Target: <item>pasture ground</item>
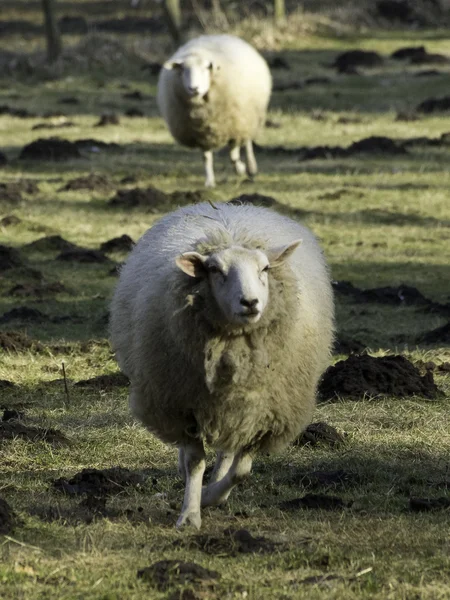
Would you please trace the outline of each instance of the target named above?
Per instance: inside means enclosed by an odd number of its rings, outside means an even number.
[[[0,57],[12,54],[1,68],[0,149],[8,160],[0,169],[0,243],[18,251],[0,255],[0,407],[20,413],[0,423],[0,496],[14,512],[0,502],[0,595],[5,599],[68,599],[326,599],[433,600],[450,598],[450,542],[448,524],[450,472],[448,333],[427,344],[423,335],[449,322],[450,266],[450,160],[450,113],[416,111],[422,100],[448,95],[450,72],[449,62],[413,64],[388,58],[399,47],[425,45],[428,53],[450,55],[448,30],[353,28],[307,13],[294,15],[281,31],[250,17],[232,29],[255,43],[271,61],[281,58],[289,68],[273,68],[275,87],[267,126],[258,140],[259,175],[254,182],[237,180],[223,153],[216,156],[217,189],[205,192],[200,155],[175,145],[158,115],[155,99],[157,78],[145,64],[160,61],[171,51],[166,35],[95,33],[65,36],[65,58],[51,68],[42,65],[42,37],[12,33],[0,37]],[[336,293],[338,336],[366,348],[373,357],[399,353],[433,375],[442,393],[437,398],[384,396],[319,403],[313,420],[326,422],[345,435],[342,443],[292,446],[279,456],[257,458],[251,479],[233,493],[227,507],[204,510],[201,533],[174,529],[184,490],[176,472],[176,452],[155,440],[129,416],[126,391],[107,341],[107,312],[118,264],[126,258],[126,250],[58,256],[70,247],[64,241],[95,251],[108,239],[127,234],[135,241],[160,216],[177,205],[203,198],[218,202],[254,192],[275,198],[275,208],[303,222],[319,235],[335,281],[349,281],[361,289],[405,285],[417,288],[432,303],[360,302],[353,296]],[[71,141],[91,140],[78,145],[81,157],[63,161],[20,159],[21,148],[35,140],[55,136]],[[137,577],[137,571],[162,560],[191,561],[218,573],[180,581],[161,573],[151,581]],[[126,480],[110,486],[111,471],[86,494],[77,495],[75,485],[54,486],[55,479],[69,479],[84,469],[112,469],[129,469]],[[352,49],[376,51],[383,58],[377,65],[342,74],[330,66],[339,53]],[[369,151],[306,159],[304,147],[345,147],[370,136],[385,136],[396,142],[390,147],[371,140]],[[118,191],[153,186],[165,194],[149,193],[147,206],[112,206],[108,203]],[[5,3],[2,20],[23,18],[33,24],[40,18],[39,3]],[[282,508],[281,502],[315,493],[311,508]],[[120,123],[96,127],[102,113],[118,115]],[[84,14],[88,3],[60,3]],[[107,18],[96,1],[91,18]],[[69,181],[91,176],[80,190]],[[75,385],[100,375],[112,376],[98,382]],[[13,116],[19,108],[34,116]],[[129,13],[120,2],[119,18]],[[147,7],[139,15],[152,16]]]

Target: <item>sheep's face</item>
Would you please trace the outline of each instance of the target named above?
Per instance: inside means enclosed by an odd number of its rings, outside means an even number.
[[[204,98],[207,94],[210,88],[211,82],[211,75],[216,69],[212,61],[204,57],[195,55],[189,55],[183,59],[179,59],[166,63],[164,67],[170,70],[176,70],[178,73],[185,91],[190,98]]]
[[[195,278],[202,278],[207,281],[214,300],[225,323],[237,327],[257,323],[261,318],[269,302],[269,273],[270,269],[283,263],[297,247],[301,241],[297,240],[291,244],[264,252],[260,250],[237,247],[231,247],[209,255],[203,255],[196,252],[185,253],[177,258],[177,266],[188,275]]]

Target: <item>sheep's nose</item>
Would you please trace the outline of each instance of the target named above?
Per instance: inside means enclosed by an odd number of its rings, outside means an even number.
[[[256,307],[258,300],[257,298],[249,300],[243,297],[244,298],[241,298],[240,302],[243,306],[251,309]]]
[[[188,89],[188,91],[190,95],[194,95],[198,94],[198,90],[199,90],[198,86],[189,86]]]

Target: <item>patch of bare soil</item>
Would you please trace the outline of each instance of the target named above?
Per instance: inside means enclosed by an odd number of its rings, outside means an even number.
[[[15,385],[14,383],[8,380],[6,380],[0,379],[0,390],[9,389],[11,389],[16,386]]]
[[[198,534],[193,536],[187,540],[187,546],[191,549],[197,549],[208,554],[219,555],[223,557],[232,557],[241,554],[268,554],[283,549],[283,544],[269,539],[263,536],[253,537],[251,533],[245,529],[235,530],[230,528],[223,531],[223,535],[219,537],[206,534]],[[175,546],[186,546],[185,542],[181,540],[176,540]]]
[[[444,112],[450,110],[450,96],[445,96],[439,98],[431,97],[421,102],[416,108],[417,112],[422,113],[428,114],[436,112]]]
[[[283,56],[277,55],[272,57],[267,57],[266,60],[270,69],[286,70],[290,70],[290,64]]]
[[[6,182],[0,183],[0,201],[16,204],[22,201],[22,193],[32,195],[39,192],[39,188],[36,182],[29,180],[21,180],[13,182]]]
[[[15,420],[19,420],[23,419],[24,415],[24,412],[16,410],[17,409],[12,409],[4,408],[3,413],[1,421],[5,422],[8,421]],[[1,390],[1,385],[0,388]]]
[[[424,361],[419,360],[414,363],[416,367],[426,372],[430,370],[434,372],[446,373],[450,373],[450,362],[445,362],[437,364],[432,361],[428,361],[424,362]]]
[[[24,306],[14,308],[9,311],[5,312],[0,318],[0,324],[8,323],[14,320],[19,320],[33,322],[40,322],[48,320],[48,316],[44,314],[40,311],[36,309],[30,307]]]
[[[361,50],[357,50],[352,50],[344,52],[338,55],[331,66],[337,69],[338,72],[346,74],[352,74],[356,73],[356,68],[358,67],[371,68],[381,66],[384,62],[382,57],[377,52]]]
[[[402,284],[395,287],[388,286],[379,288],[363,289],[358,288],[348,281],[333,281],[333,289],[338,293],[350,297],[357,302],[364,303],[374,302],[399,306],[416,306],[425,308],[431,312],[438,312],[444,314],[450,313],[450,304],[441,304],[433,301],[425,297],[417,288]]]
[[[421,335],[417,340],[418,343],[433,344],[450,344],[450,321],[448,323],[442,326]]]
[[[128,252],[134,247],[134,242],[131,237],[126,234],[121,235],[123,236],[113,238],[105,242],[100,245],[100,250],[107,253],[110,252]]]
[[[319,395],[324,400],[331,400],[342,395],[357,399],[382,395],[392,395],[400,398],[416,395],[423,396],[427,398],[435,398],[440,393],[434,381],[432,373],[428,371],[423,377],[419,371],[412,363],[402,356],[373,357],[368,355],[351,355],[348,359],[340,361],[327,369],[319,386]]]
[[[90,379],[78,381],[74,386],[81,387],[92,387],[97,389],[108,390],[112,389],[116,387],[124,387],[129,385],[129,380],[125,374],[121,373],[115,373],[108,375],[101,375]]]
[[[71,250],[78,248],[76,245],[69,242],[63,238],[59,235],[53,235],[49,236],[45,236],[25,245],[24,248],[40,252],[60,251]]]
[[[81,154],[76,143],[63,139],[54,137],[52,138],[40,138],[23,147],[18,159],[23,160],[59,161],[71,160],[77,158],[81,158]]]
[[[34,113],[30,112],[25,109],[16,108],[5,105],[0,105],[0,115],[7,115],[19,118],[34,118],[38,116]]]
[[[109,258],[104,254],[98,250],[91,249],[78,247],[75,248],[63,250],[55,259],[66,262],[77,262],[86,264],[87,263],[91,264],[94,263],[106,263],[111,262]]]
[[[450,507],[450,497],[428,498],[418,498],[414,497],[409,499],[409,509],[413,512],[426,512],[440,510],[448,510]]]
[[[15,524],[15,516],[11,508],[7,502],[2,498],[0,498],[0,535],[7,535],[13,532]]]
[[[87,176],[83,177],[78,177],[67,182],[64,186],[59,189],[59,191],[65,191],[88,190],[94,191],[97,190],[103,191],[111,188],[111,184],[109,180],[104,176],[99,174],[92,173]]]
[[[128,488],[140,488],[146,480],[146,476],[140,473],[134,473],[125,468],[117,467],[102,470],[94,469],[84,469],[75,475],[71,479],[61,478],[53,481],[54,487],[59,491],[71,496],[86,494],[90,496],[100,497],[122,493]]]
[[[49,428],[43,428],[27,426],[17,421],[0,421],[0,440],[10,440],[18,437],[24,439],[34,442],[43,441],[56,445],[67,445],[70,443],[67,437],[61,432],[57,430]]]
[[[424,46],[417,47],[407,47],[398,50],[391,55],[391,58],[398,59],[405,59],[409,60],[411,64],[444,64],[450,61],[449,57],[445,55],[436,53],[428,53]]]
[[[203,190],[193,190],[195,191],[187,190],[188,191],[181,190],[177,190],[168,195],[171,204],[178,205],[193,204],[209,200],[209,195],[207,191]]]
[[[148,567],[141,569],[137,573],[138,577],[151,584],[159,590],[163,591],[174,585],[180,585],[193,584],[197,586],[202,586],[217,581],[221,576],[219,572],[207,569],[193,562],[186,562],[179,560],[161,560]]]
[[[0,151],[0,166],[3,166],[7,164],[8,162],[8,160],[5,154],[4,153]]]
[[[264,195],[257,193],[251,194],[243,194],[230,200],[228,203],[238,205],[248,204],[270,208],[278,204],[277,200],[272,197]]]
[[[89,152],[97,153],[103,150],[114,151],[120,150],[120,145],[113,142],[105,142],[92,138],[83,139],[77,140],[74,143],[77,149]]]
[[[304,496],[281,502],[277,505],[283,510],[311,509],[334,510],[341,510],[350,506],[351,506],[351,503],[347,503],[337,496],[331,496],[323,494],[307,494]]]
[[[324,422],[319,422],[308,425],[307,429],[292,443],[299,446],[308,445],[315,446],[319,444],[336,447],[345,442],[345,436],[337,431],[337,429]]]
[[[167,207],[169,203],[169,196],[160,190],[152,186],[145,189],[139,188],[134,188],[130,190],[126,189],[118,190],[115,196],[108,202],[110,206],[122,208],[134,208],[136,207],[148,209],[150,212],[159,210],[160,208]]]
[[[20,218],[14,215],[8,215],[0,219],[0,226],[5,227],[14,226],[19,224],[23,221]]]
[[[99,120],[96,124],[95,127],[100,127],[114,125],[118,125],[120,124],[120,120],[118,115],[113,113],[104,113],[106,114],[102,114]]]
[[[49,296],[54,296],[60,293],[71,293],[61,282],[43,282],[37,284],[25,283],[16,285],[9,290],[8,295],[19,297],[33,297],[39,299]]]
[[[128,117],[144,117],[145,115],[143,111],[137,108],[133,107],[130,108],[126,110],[125,109],[124,115]]]
[[[8,270],[14,268],[18,267],[23,266],[23,262],[17,250],[8,246],[0,245],[0,272]]]
[[[5,331],[0,333],[0,348],[6,351],[15,352],[22,352],[28,350],[32,350],[40,353],[45,347],[38,341],[28,337],[26,334],[16,331]]]

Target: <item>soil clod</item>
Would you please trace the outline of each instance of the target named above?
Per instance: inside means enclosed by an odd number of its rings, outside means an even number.
[[[0,220],[0,226],[4,227],[8,227],[17,225],[21,223],[22,221],[20,218],[15,215],[7,215]]]
[[[38,341],[30,338],[27,335],[17,331],[6,331],[4,332],[0,332],[0,348],[6,351],[15,352],[22,352],[26,350],[33,350],[40,353],[44,348],[42,344]]]
[[[108,203],[112,206],[122,208],[133,208],[137,207],[149,209],[151,211],[155,211],[168,206],[169,198],[164,192],[152,186],[145,189],[139,188],[134,188],[130,190],[125,189],[118,190],[116,194]]]
[[[34,297],[38,299],[48,296],[53,296],[62,293],[70,293],[68,289],[60,282],[41,282],[43,283],[33,284],[26,283],[22,284],[18,284],[9,290],[8,294],[17,297]]]
[[[192,584],[201,585],[206,583],[210,583],[220,578],[220,572],[207,569],[193,562],[186,562],[178,560],[161,560],[148,567],[142,569],[137,572],[137,577],[152,584],[159,590],[165,590],[172,585],[179,585]]]
[[[344,435],[340,433],[333,427],[324,422],[311,423],[302,434],[294,441],[294,445],[298,445],[302,446],[307,444],[313,446],[320,444],[328,445],[333,447],[338,446],[345,441]]]
[[[231,528],[224,530],[222,537],[213,536],[206,534],[198,534],[189,539],[188,543],[188,547],[197,549],[209,554],[224,556],[236,556],[239,554],[263,554],[272,553],[276,550],[281,548],[282,544],[274,541],[262,536],[254,537],[248,530],[244,529],[235,530]]]
[[[134,473],[125,468],[117,467],[102,470],[94,469],[84,469],[75,475],[71,479],[59,478],[53,482],[54,487],[59,491],[71,496],[86,494],[92,496],[106,496],[121,493],[128,488],[138,488],[145,482],[146,478],[143,474],[138,473]]]
[[[83,177],[78,177],[67,182],[59,191],[66,191],[89,190],[93,191],[100,190],[100,191],[110,189],[111,185],[110,181],[104,176],[99,174],[92,173],[87,176]]]
[[[432,97],[427,99],[423,101],[417,106],[416,110],[420,113],[424,113],[428,114],[436,112],[444,112],[450,110],[450,96],[444,96],[439,98]]]
[[[450,507],[450,497],[443,497],[431,499],[427,498],[418,498],[414,497],[409,499],[409,509],[413,512],[425,512],[439,510],[448,510]]]
[[[51,138],[40,138],[23,147],[18,159],[25,160],[59,161],[69,160],[82,157],[76,143],[60,138],[55,137]]]
[[[14,514],[11,508],[7,502],[2,498],[0,498],[0,535],[8,535],[13,531],[15,523],[15,519]]]
[[[113,125],[118,125],[120,124],[120,120],[118,115],[113,113],[112,114],[108,113],[104,114],[102,114],[99,120],[95,126],[98,127]]]
[[[423,396],[427,398],[434,398],[440,393],[434,381],[432,373],[428,371],[423,377],[413,364],[403,356],[396,356],[374,357],[367,355],[351,355],[348,359],[340,361],[327,369],[319,386],[320,397],[324,400],[331,400],[341,396],[350,397],[354,399],[361,399],[365,397],[373,397],[381,395],[390,395],[398,397],[406,397],[416,395]]]
[[[107,253],[110,252],[130,252],[134,245],[134,242],[131,237],[126,234],[121,235],[123,236],[113,238],[105,242],[100,245],[100,250]]]
[[[17,437],[34,442],[43,441],[56,445],[66,445],[70,443],[67,437],[61,432],[56,429],[27,426],[17,421],[0,421],[0,440],[11,440],[17,438]]]
[[[383,64],[383,58],[377,53],[372,51],[356,50],[351,50],[339,54],[331,66],[337,69],[341,73],[354,73],[356,67],[365,67],[370,68],[377,67]]]
[[[105,263],[110,261],[106,255],[101,252],[97,250],[79,247],[75,247],[75,248],[63,250],[55,259],[66,262],[93,263]]]
[[[228,203],[236,205],[248,204],[265,207],[272,207],[277,204],[277,200],[272,197],[264,195],[257,193],[251,194],[243,194],[230,200]]]

